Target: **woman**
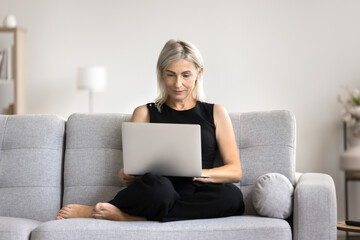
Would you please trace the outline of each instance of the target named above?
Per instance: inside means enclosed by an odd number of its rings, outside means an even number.
[[[225,109],[221,105],[202,102],[203,96],[202,80],[203,68],[202,58],[197,48],[189,42],[170,40],[165,45],[160,54],[157,65],[157,71],[158,85],[160,92],[159,96],[155,102],[137,107],[133,113],[131,121],[136,122],[199,124],[201,125],[203,175],[210,176],[206,178],[195,178],[167,177],[155,175],[149,173],[139,177],[124,174],[123,168],[119,173],[120,180],[128,187],[118,193],[113,200],[107,203],[99,203],[94,206],[89,206],[74,204],[66,205],[59,211],[57,219],[85,217],[121,221],[154,220],[161,221],[170,221],[188,219],[223,217],[242,214],[244,210],[243,196],[240,190],[231,183],[240,182],[242,175],[241,164],[231,121]],[[225,165],[213,169],[214,160],[218,149]]]

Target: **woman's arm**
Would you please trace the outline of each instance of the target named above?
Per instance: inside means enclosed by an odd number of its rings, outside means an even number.
[[[146,105],[144,105],[137,107],[134,111],[131,120],[131,122],[146,122],[146,123],[150,122],[150,116],[149,111]]]
[[[204,169],[202,172],[203,175],[209,176],[209,178],[196,178],[193,180],[204,182],[216,182],[223,183],[240,182],[242,175],[241,164],[238,150],[234,133],[231,121],[229,116],[227,112],[221,105],[215,104],[214,107],[214,121],[216,129],[216,138],[221,157],[225,165],[217,168],[209,169]]]
[[[144,105],[137,107],[134,111],[131,120],[131,122],[150,122],[150,117],[149,112],[146,105]],[[121,168],[118,174],[118,177],[121,182],[126,186],[128,186],[140,176],[129,175],[124,173],[124,169],[122,168]]]

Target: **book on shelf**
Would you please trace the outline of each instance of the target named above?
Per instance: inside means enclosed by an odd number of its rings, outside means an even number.
[[[11,80],[13,77],[13,53],[14,49],[12,45],[11,47],[4,49],[0,49],[0,79],[5,80]]]

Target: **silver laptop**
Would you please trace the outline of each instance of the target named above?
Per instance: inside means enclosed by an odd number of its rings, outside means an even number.
[[[165,176],[196,177],[201,177],[202,171],[201,138],[201,132],[200,125],[186,124],[171,124],[149,123],[142,123],[124,122],[122,125],[122,138],[123,154],[124,170],[125,174],[136,175],[142,175],[148,172]]]

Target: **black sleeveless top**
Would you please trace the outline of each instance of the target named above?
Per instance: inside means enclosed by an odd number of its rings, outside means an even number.
[[[182,111],[178,111],[169,107],[164,103],[160,112],[158,111],[154,103],[148,103],[147,105],[150,115],[150,123],[168,123],[191,124],[199,124],[201,127],[202,160],[202,169],[208,169],[213,168],[217,147],[215,131],[215,126],[214,122],[213,113],[214,104],[211,104],[198,101],[195,107],[191,109]]]

